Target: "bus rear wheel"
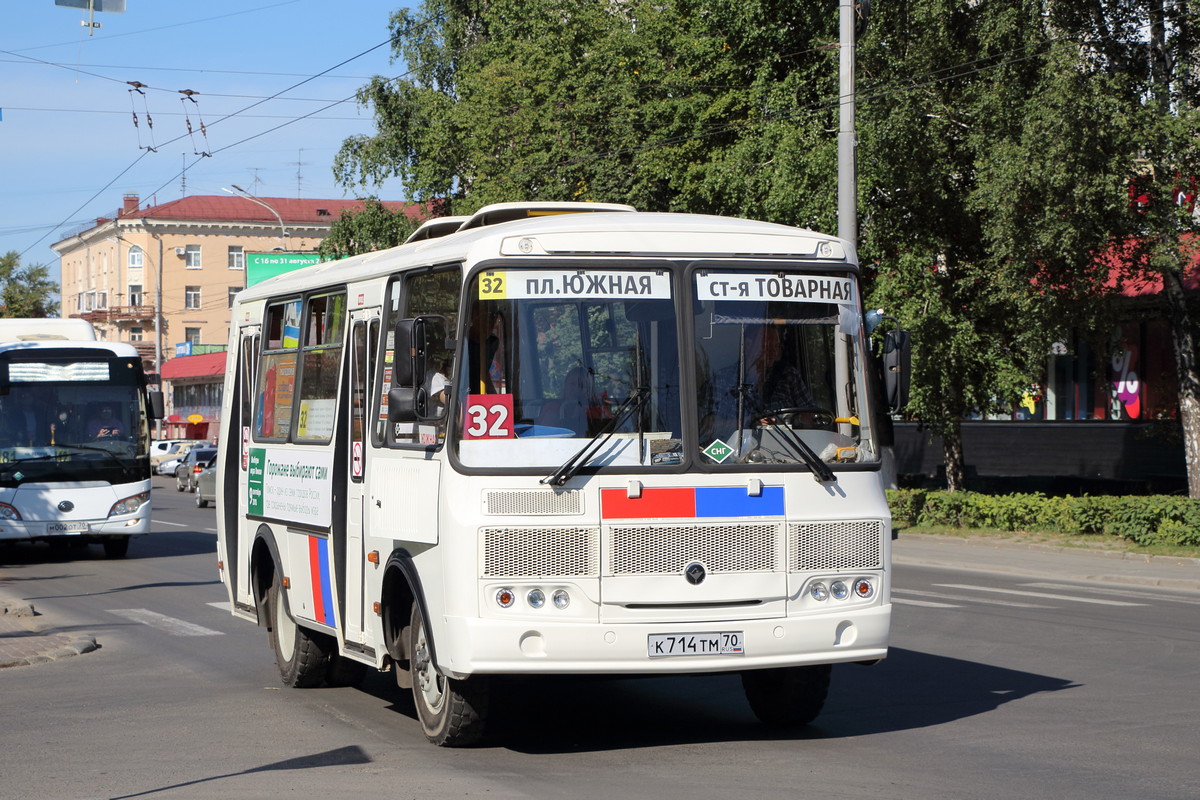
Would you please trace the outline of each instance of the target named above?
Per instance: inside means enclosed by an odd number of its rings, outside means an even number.
[[[769,726],[778,728],[799,727],[809,724],[820,714],[826,699],[830,681],[831,665],[820,665],[744,671],[742,675],[743,689],[751,708],[760,721]]]
[[[489,686],[486,676],[476,676],[466,680],[458,680],[442,675],[433,662],[428,638],[419,605],[414,602],[410,625],[406,630],[412,680],[412,692],[418,717],[426,738],[436,745],[452,747],[470,746],[482,737],[488,708]]]
[[[269,638],[274,651],[282,682],[285,686],[303,688],[318,686],[324,681],[329,661],[329,648],[324,637],[298,626],[288,612],[277,573],[268,592],[268,610],[271,627]]]

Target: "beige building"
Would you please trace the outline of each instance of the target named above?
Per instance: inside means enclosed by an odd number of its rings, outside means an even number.
[[[230,196],[191,196],[157,205],[141,206],[138,195],[126,194],[120,210],[51,245],[61,258],[61,317],[90,320],[99,339],[132,343],[142,356],[147,373],[161,373],[164,364],[181,352],[205,352],[209,346],[227,345],[232,297],[246,286],[247,255],[275,252],[312,253],[330,230],[331,224],[345,211],[362,210],[362,201]],[[384,206],[417,216],[415,205],[385,201]]]

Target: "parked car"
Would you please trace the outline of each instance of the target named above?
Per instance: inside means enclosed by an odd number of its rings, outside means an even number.
[[[181,458],[191,448],[205,443],[199,440],[173,439],[151,441],[150,450],[150,461],[152,468],[156,468],[166,461]],[[170,472],[161,474],[174,474]]]
[[[215,447],[194,447],[185,455],[176,468],[175,474],[178,491],[196,492],[196,477],[202,468],[202,464],[206,463],[216,455],[217,451]]]
[[[159,475],[169,476],[173,476],[177,467],[182,459],[182,456],[177,457],[173,456],[163,461],[153,468],[155,473]]]
[[[201,470],[196,477],[196,505],[200,508],[206,508],[211,503],[215,504],[216,498],[216,469],[217,457],[215,454],[210,460],[203,464]]]

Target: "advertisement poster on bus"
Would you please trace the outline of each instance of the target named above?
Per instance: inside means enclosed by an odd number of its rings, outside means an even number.
[[[331,524],[333,454],[331,450],[310,451],[289,449],[251,448],[249,458],[248,483],[248,511],[251,515],[327,529]]]

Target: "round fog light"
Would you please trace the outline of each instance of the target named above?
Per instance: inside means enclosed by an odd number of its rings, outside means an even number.
[[[552,601],[555,607],[561,610],[567,608],[570,604],[570,598],[569,594],[566,590],[560,589],[554,592],[552,596]]]
[[[854,584],[854,590],[856,595],[862,598],[867,598],[872,596],[874,592],[874,588],[871,582],[866,579],[857,579]]]
[[[508,608],[512,606],[515,601],[515,596],[512,590],[507,588],[497,590],[496,597],[497,604],[504,608]]]
[[[527,601],[529,606],[536,609],[542,608],[544,606],[546,598],[544,592],[539,589],[534,589],[529,592],[527,596]]]
[[[825,584],[817,581],[810,586],[810,594],[812,598],[818,601],[824,601],[828,598],[829,594],[828,590]]]
[[[843,600],[847,598],[849,594],[849,587],[841,580],[832,582],[830,590],[833,597],[838,600]]]

